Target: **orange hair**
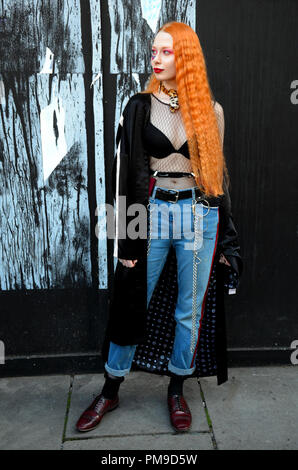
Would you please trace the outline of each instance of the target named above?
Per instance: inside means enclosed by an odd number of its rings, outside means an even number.
[[[206,196],[218,196],[223,194],[223,180],[224,176],[230,181],[222,148],[217,120],[211,98],[213,97],[208,78],[205,61],[198,36],[190,26],[184,23],[172,21],[164,24],[159,30],[169,33],[173,39],[173,49],[175,57],[177,91],[181,113],[187,137],[191,163],[197,185]],[[153,72],[149,79],[147,87],[142,93],[150,93],[158,91],[160,82]]]

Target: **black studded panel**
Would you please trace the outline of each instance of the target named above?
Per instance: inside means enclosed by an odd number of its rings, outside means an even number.
[[[174,317],[177,294],[177,272],[176,255],[173,246],[171,246],[164,267],[150,301],[147,313],[147,340],[137,346],[133,361],[134,365],[143,370],[164,375],[171,375],[166,366],[171,356],[175,332],[175,322]],[[238,277],[232,268],[223,265],[219,266],[217,253],[214,258],[203,315],[198,349],[195,362],[196,368],[192,376],[200,377],[218,375],[224,382],[226,375],[225,351],[224,318],[224,311],[217,310],[217,302],[219,302],[219,295],[231,288],[236,288],[238,284]],[[222,279],[222,288],[217,290],[218,279]],[[219,272],[223,274],[223,278],[218,277]],[[217,371],[219,366],[221,370]]]

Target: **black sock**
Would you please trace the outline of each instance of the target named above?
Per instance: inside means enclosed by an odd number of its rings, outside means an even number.
[[[176,394],[183,395],[183,385],[185,378],[184,376],[174,375],[172,376],[171,376],[169,385],[168,386],[168,395],[172,395]]]
[[[120,387],[120,384],[124,381],[124,377],[115,377],[110,375],[105,371],[104,375],[106,379],[101,393],[104,397],[108,399],[112,399],[116,398],[117,395]]]

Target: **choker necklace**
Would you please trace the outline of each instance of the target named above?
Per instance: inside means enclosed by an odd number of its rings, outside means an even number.
[[[159,93],[162,89],[163,92],[169,96],[170,96],[170,110],[172,113],[179,109],[180,108],[178,100],[178,95],[176,90],[174,89],[167,90],[167,89],[162,83],[162,81],[161,80],[159,87]]]

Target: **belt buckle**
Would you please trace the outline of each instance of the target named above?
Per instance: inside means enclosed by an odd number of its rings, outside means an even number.
[[[178,201],[179,195],[179,191],[175,190],[169,190],[171,191],[175,191],[176,193],[175,198],[177,198],[173,201],[169,200],[168,202],[175,203]]]

